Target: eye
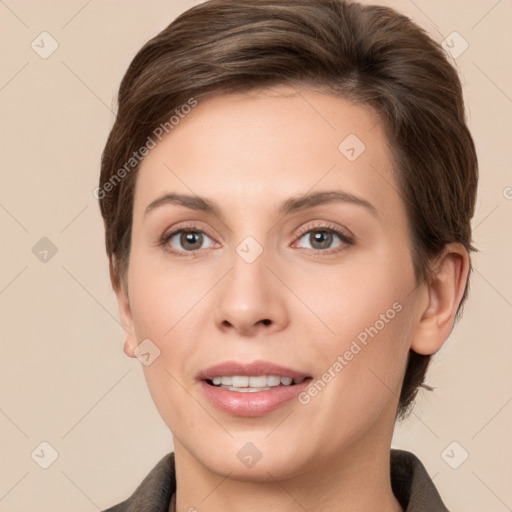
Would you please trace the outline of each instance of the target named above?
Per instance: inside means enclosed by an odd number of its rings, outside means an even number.
[[[345,248],[353,244],[353,240],[349,235],[338,229],[327,226],[315,226],[312,228],[307,228],[299,233],[299,241],[295,242],[294,246],[298,243],[303,240],[303,247],[314,251],[329,252],[336,252]]]
[[[184,229],[180,229],[163,236],[162,243],[170,248],[174,252],[194,252],[200,249],[204,249],[213,246],[214,242],[207,234],[200,230],[192,228],[188,228]]]
[[[323,225],[319,226],[310,226],[300,231],[298,235],[298,240],[294,243],[293,247],[301,246],[301,240],[304,248],[316,252],[328,253],[340,251],[353,244],[353,240],[351,236],[341,230],[330,226]],[[178,229],[164,235],[160,242],[167,250],[178,255],[195,255],[200,250],[214,247],[216,242],[203,231],[197,227],[191,226]]]

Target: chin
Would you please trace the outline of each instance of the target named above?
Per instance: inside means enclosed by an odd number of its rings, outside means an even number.
[[[303,473],[314,463],[315,458],[313,453],[310,460],[304,454],[304,446],[300,447],[299,453],[297,444],[290,439],[290,446],[284,446],[282,442],[273,443],[269,439],[265,440],[268,435],[267,431],[258,435],[254,432],[221,442],[211,438],[204,437],[202,442],[190,440],[191,449],[186,448],[189,453],[198,463],[209,471],[224,476],[229,475],[230,479],[249,482],[265,482],[290,479]]]

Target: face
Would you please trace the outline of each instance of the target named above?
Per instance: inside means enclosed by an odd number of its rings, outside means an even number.
[[[159,412],[173,433],[176,453],[212,471],[252,480],[297,475],[313,467],[325,467],[380,447],[388,450],[409,349],[419,317],[420,289],[414,279],[408,219],[395,177],[390,153],[379,119],[371,110],[325,94],[282,87],[245,94],[218,96],[202,101],[142,160],[135,189],[131,253],[127,277],[129,302],[120,297],[123,320],[132,332],[125,349],[129,355],[144,339],[151,363],[143,366],[149,389]]]

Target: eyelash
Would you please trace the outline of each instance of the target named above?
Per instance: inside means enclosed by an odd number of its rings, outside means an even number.
[[[305,249],[316,255],[326,256],[340,252],[355,244],[353,238],[343,231],[333,226],[324,224],[310,225],[300,229],[295,235],[295,240],[298,241],[306,234],[310,232],[321,231],[336,235],[342,242],[341,246],[330,249]],[[178,251],[168,248],[168,243],[175,235],[186,232],[201,233],[207,235],[211,240],[215,240],[210,235],[196,225],[190,224],[179,228],[169,233],[165,233],[161,238],[158,244],[174,255],[186,257],[197,257],[202,250],[186,251]]]

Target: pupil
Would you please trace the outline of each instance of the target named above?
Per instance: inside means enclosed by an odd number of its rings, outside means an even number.
[[[195,232],[184,232],[181,237],[181,242],[182,246],[186,249],[196,249],[201,247],[202,243],[202,234]]]
[[[325,231],[319,231],[313,232],[310,236],[310,241],[311,245],[315,248],[328,248],[332,241],[332,233]],[[314,247],[317,242],[319,246]]]

